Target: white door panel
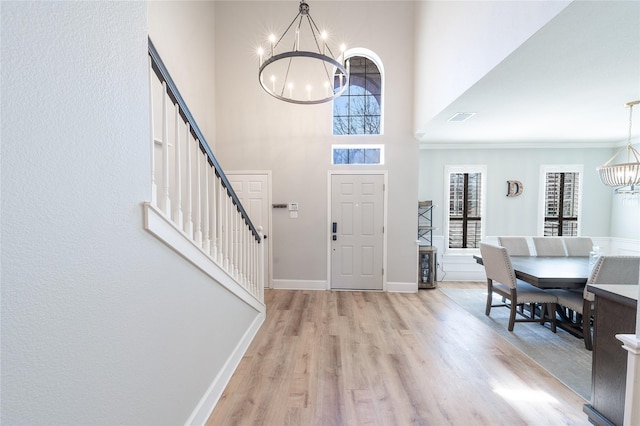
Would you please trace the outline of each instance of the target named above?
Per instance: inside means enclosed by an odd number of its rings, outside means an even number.
[[[336,231],[331,237],[331,289],[354,289],[383,290],[383,199],[384,175],[358,175],[352,174],[340,175],[336,174],[331,176],[331,213],[331,222],[335,223]]]

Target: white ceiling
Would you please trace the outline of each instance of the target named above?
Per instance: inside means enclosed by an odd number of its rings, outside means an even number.
[[[628,133],[629,109],[624,106],[627,102],[640,99],[640,1],[612,2],[611,6],[592,8],[593,2],[579,0],[571,4],[485,76],[429,122],[418,137],[423,147],[466,146],[473,144],[505,144],[523,146],[609,146],[626,141]],[[640,106],[634,108],[633,138],[640,136]],[[447,122],[457,112],[477,113],[465,122]]]

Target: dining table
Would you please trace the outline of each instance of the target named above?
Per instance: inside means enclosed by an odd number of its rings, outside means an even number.
[[[523,256],[511,256],[511,261],[516,277],[521,280],[542,289],[576,289],[583,288],[587,282],[590,272],[589,257],[567,257]],[[481,256],[474,255],[474,258],[478,264],[483,264]]]
[[[555,257],[535,256],[510,256],[516,278],[542,289],[580,289],[584,288],[588,280],[590,273],[589,257],[577,257],[559,256]],[[580,328],[581,324],[568,317],[561,306],[557,306],[556,311],[559,317],[557,326],[577,337],[583,337]],[[483,264],[481,256],[475,255],[473,256],[477,263]]]

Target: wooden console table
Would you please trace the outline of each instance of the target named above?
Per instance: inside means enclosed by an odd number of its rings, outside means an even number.
[[[585,404],[583,410],[588,416],[590,422],[596,425],[622,425],[624,418],[627,360],[627,351],[622,348],[622,344],[614,335],[619,334],[635,334],[638,286],[634,285],[588,285],[588,290],[595,294],[595,310],[592,370],[592,387],[590,404]]]

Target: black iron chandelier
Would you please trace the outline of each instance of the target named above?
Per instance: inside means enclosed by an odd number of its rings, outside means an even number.
[[[345,45],[340,45],[340,53],[336,59],[329,45],[329,38],[326,31],[320,31],[309,12],[309,6],[305,1],[300,0],[299,11],[284,32],[279,38],[272,34],[269,38],[269,48],[266,52],[262,47],[258,49],[259,61],[259,82],[263,89],[272,96],[283,101],[299,104],[318,104],[330,101],[342,94],[348,86],[349,76],[349,61],[345,59]],[[291,51],[284,50],[284,46],[291,46]]]

